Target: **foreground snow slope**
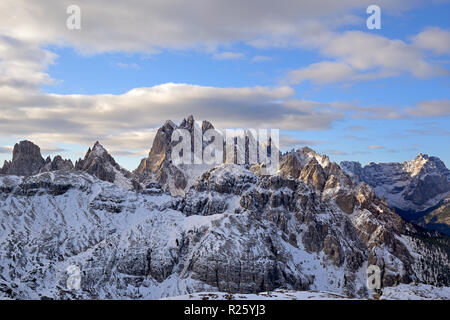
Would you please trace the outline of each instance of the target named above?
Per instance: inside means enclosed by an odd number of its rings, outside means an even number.
[[[304,291],[282,290],[276,290],[269,292],[264,292],[256,294],[240,294],[242,293],[233,294],[221,292],[208,292],[194,293],[187,295],[165,298],[165,300],[355,300],[355,297],[348,297],[334,293],[321,291]],[[427,299],[440,300],[450,300],[450,287],[437,287],[429,285],[419,284],[403,284],[393,287],[388,287],[384,289],[382,295],[377,299],[386,300],[423,300]]]

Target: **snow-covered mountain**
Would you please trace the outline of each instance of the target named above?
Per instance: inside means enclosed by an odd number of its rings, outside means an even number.
[[[350,175],[355,181],[362,181],[368,184],[374,189],[377,196],[385,198],[391,207],[396,209],[396,211],[409,220],[414,221],[419,220],[436,207],[443,206],[447,207],[449,202],[444,200],[450,198],[450,172],[439,158],[435,157],[431,157],[425,154],[419,154],[415,159],[401,163],[370,163],[363,167],[357,162],[344,161],[339,164],[346,173]]]
[[[74,168],[77,170],[83,171],[95,176],[101,180],[113,183],[126,189],[139,188],[139,184],[134,180],[131,173],[117,164],[115,160],[97,140],[92,149],[89,148],[84,158],[77,161]]]
[[[393,207],[406,211],[413,211],[417,212],[426,210],[436,205],[450,194],[450,172],[439,158],[435,157],[431,157],[425,154],[419,154],[415,159],[401,163],[370,163],[363,167],[357,162],[351,162],[345,161],[340,163],[341,166],[347,173],[358,181],[363,181],[372,186],[379,197],[385,197],[389,204]]]
[[[167,145],[153,146],[148,159],[132,174],[125,173],[98,142],[75,167],[28,176],[0,175],[0,298],[141,298],[154,299],[207,291],[243,293],[249,294],[281,289],[302,291],[313,290],[332,292],[340,296],[367,298],[373,294],[366,286],[366,272],[368,265],[379,265],[383,287],[395,286],[404,283],[419,283],[450,286],[450,243],[448,238],[438,233],[426,231],[406,222],[393,212],[385,201],[377,197],[369,185],[353,181],[337,164],[307,148],[290,152],[282,156],[279,173],[271,176],[259,175],[260,166],[225,164],[197,171],[194,177],[167,161]],[[183,194],[175,195],[164,187],[171,177],[171,165],[183,174],[186,183]],[[81,289],[68,289],[67,280],[72,276],[67,271],[70,265],[80,268]],[[163,139],[175,125],[167,121],[160,133]]]

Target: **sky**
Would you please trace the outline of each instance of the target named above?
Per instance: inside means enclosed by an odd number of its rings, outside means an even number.
[[[133,170],[150,150],[156,130],[168,119],[178,122],[192,114],[196,120],[209,120],[217,128],[267,128],[280,129],[281,144],[284,150],[306,146],[329,156],[332,161],[388,162],[412,160],[419,152],[437,156],[450,168],[450,1],[392,0],[388,1],[334,0],[301,1],[281,0],[216,1],[212,0],[129,1],[1,0],[0,5],[0,162],[11,159],[12,148],[16,142],[27,139],[39,145],[44,156],[59,154],[74,161],[83,155],[98,139],[124,168]],[[381,29],[368,29],[366,21],[370,15],[365,10],[374,3],[381,9]],[[70,29],[66,26],[72,15],[66,8],[75,4],[80,10],[80,29]]]

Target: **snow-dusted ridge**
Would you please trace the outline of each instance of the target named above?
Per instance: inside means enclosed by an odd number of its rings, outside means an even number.
[[[370,297],[371,293],[365,286],[365,270],[368,258],[383,261],[387,284],[394,279],[409,278],[415,281],[436,281],[436,276],[427,264],[409,261],[409,255],[423,255],[420,246],[405,248],[409,253],[392,249],[390,243],[384,243],[383,237],[393,231],[373,207],[357,209],[350,215],[342,211],[328,195],[322,200],[316,196],[321,192],[298,179],[285,180],[279,177],[259,177],[245,167],[230,164],[208,171],[199,178],[184,198],[170,196],[165,193],[127,190],[83,172],[69,171],[57,171],[29,177],[0,176],[0,293],[6,298],[38,299],[43,297],[60,298],[98,298],[155,299],[207,291],[219,291],[247,293],[283,289],[334,292],[334,296]],[[67,268],[75,264],[83,271],[80,290],[67,290]],[[377,226],[376,231],[366,240],[364,235],[373,225]],[[421,278],[423,267],[431,273],[429,279]],[[402,246],[401,241],[396,243],[397,249]],[[407,235],[397,234],[402,240]]]
[[[272,297],[317,298],[343,297],[370,298],[374,293],[365,286],[367,265],[379,265],[384,289],[401,284],[419,283],[450,286],[449,239],[436,233],[425,231],[407,223],[389,209],[388,203],[377,197],[369,185],[352,180],[337,164],[307,148],[282,155],[279,174],[261,177],[258,166],[225,164],[191,173],[169,162],[171,147],[166,141],[176,125],[168,121],[158,132],[156,142],[148,156],[133,174],[121,168],[100,144],[96,143],[75,166],[74,170],[57,170],[28,176],[0,175],[0,297],[16,299],[40,299],[46,297],[56,299],[155,299],[191,295],[198,292],[224,292],[247,295],[275,291],[280,293]],[[81,272],[80,290],[73,290],[67,286],[68,266],[77,266]],[[194,120],[190,117],[177,127],[194,128]],[[7,168],[17,169],[17,164],[8,164]],[[202,129],[213,126],[203,121]],[[178,196],[172,189],[182,189]]]
[[[413,160],[400,163],[370,163],[363,167],[357,162],[345,161],[340,164],[344,171],[357,181],[362,181],[372,186],[379,197],[385,197],[391,207],[397,208],[406,211],[420,212],[435,206],[444,199],[450,196],[450,172],[439,158],[426,155],[421,153]]]

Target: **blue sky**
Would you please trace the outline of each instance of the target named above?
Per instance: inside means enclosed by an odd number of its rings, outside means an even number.
[[[275,9],[273,27],[270,20],[259,21],[266,11],[232,18],[240,29],[230,31],[214,20],[196,21],[180,8],[176,21],[147,22],[158,27],[170,22],[175,26],[154,34],[145,32],[146,20],[140,21],[139,8],[128,8],[136,26],[125,25],[125,30],[108,24],[115,20],[118,7],[105,8],[105,19],[94,23],[90,14],[98,9],[80,0],[82,30],[58,30],[61,19],[67,16],[61,4],[61,16],[39,10],[50,16],[39,25],[46,38],[30,31],[37,22],[32,9],[22,10],[17,2],[10,2],[10,8],[18,11],[18,19],[0,23],[0,32],[4,45],[13,53],[0,55],[0,61],[13,63],[23,50],[37,54],[22,59],[24,77],[20,78],[5,65],[0,98],[6,110],[0,119],[5,125],[0,137],[0,161],[10,159],[10,146],[22,139],[30,139],[41,146],[45,155],[59,153],[74,160],[83,155],[86,149],[98,139],[113,153],[121,165],[133,170],[150,147],[155,128],[170,116],[177,122],[192,113],[199,120],[207,119],[219,127],[253,127],[257,124],[259,104],[272,104],[273,119],[260,120],[265,127],[279,128],[293,147],[307,145],[336,161],[349,160],[383,162],[411,160],[420,152],[440,157],[450,167],[450,95],[450,32],[450,3],[446,1],[408,3],[398,0],[395,5],[380,5],[382,30],[367,30],[365,7],[357,2],[324,12],[319,8],[298,17],[288,11]],[[141,100],[126,92],[137,88],[149,88]],[[56,2],[44,1],[43,7],[55,12]],[[24,97],[21,102],[9,101],[12,92]],[[155,97],[160,87],[170,98]],[[18,126],[14,113],[20,110],[23,117]],[[83,120],[82,113],[89,114],[89,107],[93,110],[91,119]],[[289,113],[291,103],[296,106],[293,118]],[[19,22],[30,29],[13,28]],[[264,31],[257,28],[258,24],[269,25]],[[273,3],[267,5],[267,12],[274,10]],[[169,83],[179,84],[179,88],[164,85]],[[159,17],[158,12],[152,12],[155,21]],[[160,106],[161,99],[168,102]],[[211,7],[211,15],[217,12]],[[129,107],[129,113],[122,111]]]

